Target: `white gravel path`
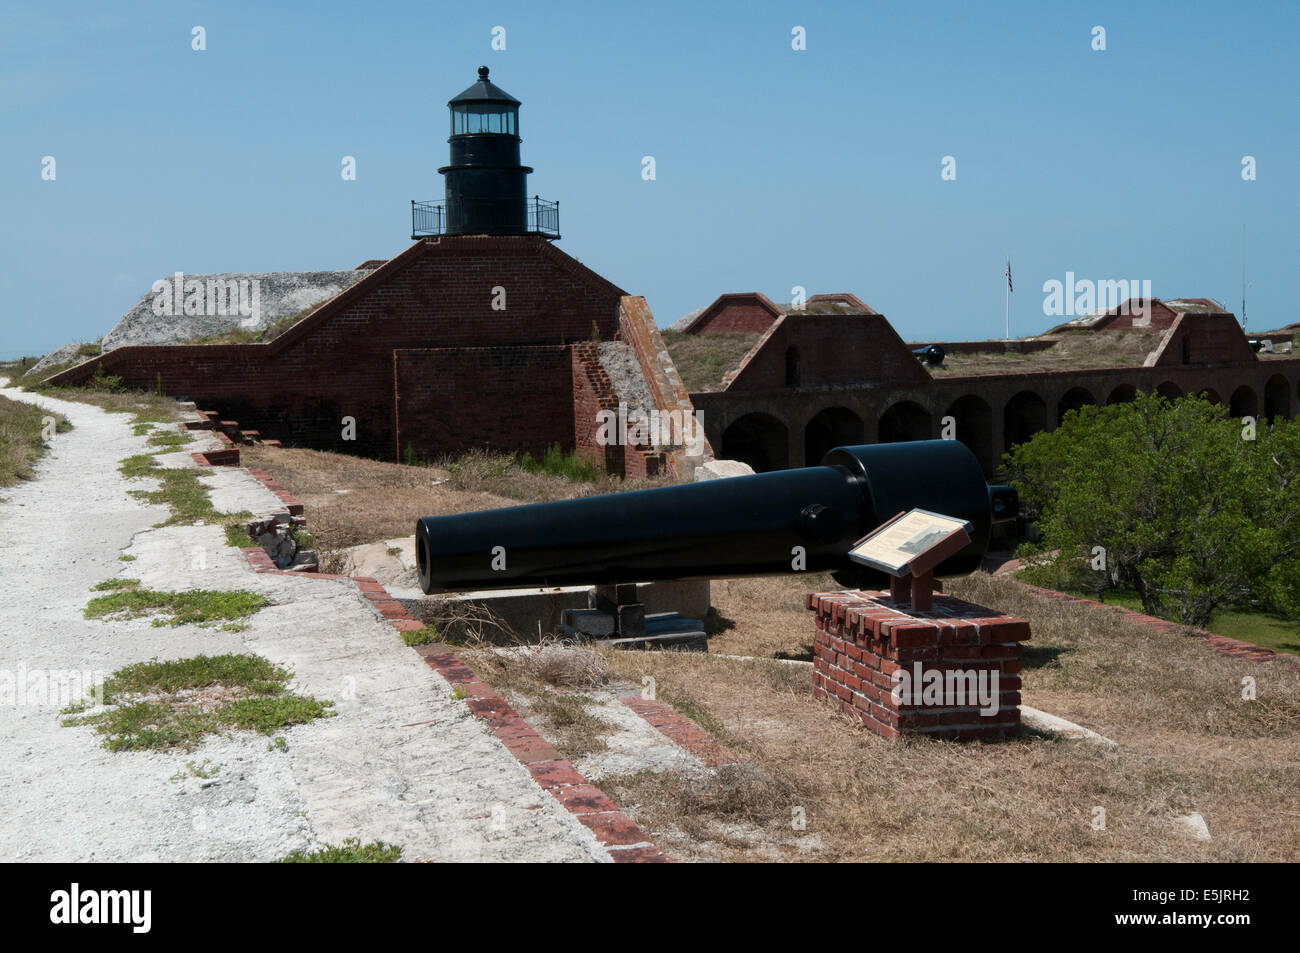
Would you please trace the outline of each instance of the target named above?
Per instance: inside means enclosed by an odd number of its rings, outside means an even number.
[[[338,716],[286,730],[287,751],[269,749],[267,737],[248,733],[208,741],[192,753],[107,752],[91,727],[62,728],[57,699],[19,696],[0,703],[0,861],[271,860],[297,849],[356,837],[399,844],[407,860],[490,861],[609,861],[593,834],[549,796],[430,668],[375,613],[351,584],[254,573],[216,526],[151,528],[169,513],[130,497],[116,461],[148,450],[145,437],[134,437],[125,415],[0,387],[1,395],[56,410],[71,419],[75,429],[56,437],[34,480],[0,491],[0,677],[55,669],[108,673],[125,664],[146,659],[248,651],[293,668],[295,691],[334,701]],[[249,589],[273,599],[241,634],[194,627],[152,627],[148,620],[108,623],[82,618],[91,585],[120,574],[157,589]],[[214,478],[222,510],[264,511],[271,504],[261,484],[226,473]],[[218,772],[210,779],[173,777],[204,761]]]

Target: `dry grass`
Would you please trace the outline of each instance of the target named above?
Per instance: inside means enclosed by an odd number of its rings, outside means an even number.
[[[418,518],[445,515],[654,486],[661,481],[631,480],[603,477],[593,482],[579,483],[543,473],[527,473],[511,457],[473,452],[448,466],[411,466],[316,450],[256,446],[241,449],[242,464],[267,470],[303,503],[311,521],[311,531],[326,567],[331,553],[352,546],[412,535]]]
[[[1015,741],[988,745],[925,741],[885,742],[812,697],[809,666],[768,660],[738,661],[721,655],[807,658],[814,628],[802,600],[809,590],[837,588],[824,576],[717,581],[712,589],[721,629],[711,640],[711,653],[610,652],[597,664],[589,651],[556,644],[506,654],[485,646],[464,649],[467,658],[571,760],[600,749],[609,727],[591,713],[586,695],[610,679],[636,686],[652,674],[660,697],[712,732],[748,765],[697,776],[643,773],[603,779],[600,785],[676,857],[723,860],[1037,860],[1041,861],[1296,860],[1300,850],[1300,684],[1290,669],[1221,657],[1195,638],[1150,630],[1111,611],[1039,599],[1011,580],[977,575],[948,584],[952,593],[1029,619],[1035,635],[1025,652],[1024,702],[1097,730],[1120,743],[1116,749],[1025,732]],[[352,544],[408,534],[417,516],[516,503],[494,490],[500,473],[466,474],[461,484],[428,485],[439,471],[303,450],[250,450],[249,463],[266,467],[309,506],[314,524],[348,528]],[[1174,824],[1175,815],[1194,810],[1205,815],[1213,840],[1193,841]],[[1249,674],[1258,682],[1256,702],[1241,700],[1241,680]],[[597,492],[593,485],[560,484],[564,496]],[[1107,810],[1106,830],[1091,828],[1096,806]]]
[[[591,712],[596,700],[581,692],[602,689],[609,683],[609,665],[604,655],[597,651],[548,638],[540,644],[519,646],[507,651],[496,650],[482,645],[460,650],[476,671],[511,701],[545,739],[557,748],[565,758],[575,761],[605,749],[613,726]]]
[[[537,681],[559,688],[582,689],[593,689],[608,683],[610,668],[607,660],[601,652],[588,648],[556,642],[548,642],[529,648],[511,657],[523,673]]]
[[[812,660],[813,630],[808,612],[804,607],[804,596],[811,591],[829,591],[841,589],[827,573],[796,577],[724,579],[711,581],[711,600],[717,615],[711,626],[715,631],[709,638],[710,653],[806,660]]]
[[[1148,353],[1159,347],[1163,331],[1124,330],[1092,333],[1075,333],[1058,335],[1056,345],[1046,350],[1029,353],[1005,353],[1001,349],[965,354],[948,354],[942,367],[928,368],[934,377],[1007,374],[1034,371],[1075,370],[1089,368],[1141,367]]]
[[[722,377],[736,367],[762,335],[757,333],[737,333],[696,335],[663,330],[662,337],[683,382],[688,392],[704,392],[722,390]]]
[[[522,644],[520,636],[504,621],[484,604],[435,598],[424,598],[420,604],[420,621],[429,629],[436,633],[441,641],[454,645],[487,646],[512,646]]]
[[[465,648],[465,655],[492,672],[492,685],[519,690],[527,688],[595,690],[610,683],[611,668],[605,653],[592,648],[575,645],[561,639],[546,637],[539,643],[527,644],[519,638],[508,650],[502,651],[488,643],[477,643]]]
[[[101,408],[110,413],[128,413],[133,415],[133,423],[154,422],[170,422],[180,419],[174,398],[159,395],[153,392],[125,390],[113,391],[84,387],[45,387],[36,382],[24,380],[16,383],[25,390],[38,392],[52,398],[90,404]]]
[[[48,450],[45,441],[47,417],[53,417],[56,432],[65,432],[72,426],[62,415],[52,414],[33,405],[0,397],[0,487],[9,486],[32,477],[34,464]]]
[[[955,594],[1029,618],[1034,634],[1025,657],[1025,702],[1098,730],[1119,742],[1117,749],[1025,733],[1016,741],[988,745],[925,741],[885,742],[812,698],[808,666],[673,653],[609,653],[613,675],[635,684],[653,674],[661,696],[709,728],[753,766],[750,775],[694,780],[674,775],[636,775],[602,781],[602,787],[677,857],[700,859],[964,860],[1113,861],[1142,860],[1295,860],[1300,849],[1300,682],[1287,670],[1220,657],[1197,639],[1149,630],[1109,612],[1039,600],[1010,580],[976,575],[948,586]],[[751,582],[715,583],[714,603],[735,626],[712,640],[711,652],[748,655],[796,654],[811,642],[812,616],[798,607],[812,579],[765,579],[766,595]],[[1194,809],[1204,814],[1214,840],[1203,845],[1180,832],[1172,817]],[[1242,675],[1258,679],[1258,701],[1244,702],[1240,696]],[[1093,807],[1107,809],[1106,831],[1092,830]],[[770,620],[775,614],[791,621],[784,640]],[[806,830],[793,827],[796,808],[806,817]]]

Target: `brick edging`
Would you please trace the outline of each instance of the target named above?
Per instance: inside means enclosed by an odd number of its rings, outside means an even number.
[[[444,647],[433,651],[418,645],[415,649],[429,666],[462,692],[470,710],[523,766],[538,784],[593,833],[615,863],[669,862],[667,858],[636,823],[626,816],[610,798],[593,785],[551,746],[454,652]],[[240,548],[254,572],[329,580],[349,579],[396,632],[415,631],[424,627],[374,578],[333,574],[290,572],[278,569],[260,545]],[[248,472],[278,496],[293,515],[303,515],[303,506],[264,470],[248,468]]]
[[[636,823],[629,819],[608,796],[593,785],[547,742],[464,660],[447,647],[414,647],[425,663],[461,692],[470,710],[529,772],[534,781],[591,831],[616,863],[639,862],[667,862],[667,858]],[[419,630],[423,626],[372,577],[349,577],[385,620],[398,632]]]
[[[685,750],[711,768],[744,763],[743,759],[737,756],[701,727],[669,705],[657,700],[634,695],[619,697],[620,701],[664,735],[672,742]]]
[[[1162,632],[1170,632],[1176,629],[1184,629],[1197,638],[1206,641],[1213,650],[1222,655],[1257,662],[1276,662],[1300,672],[1300,658],[1241,640],[1225,636],[1202,629],[1143,614],[1117,605],[1103,603],[1083,597],[1037,586],[1012,578],[1013,582],[1038,596],[1052,601],[1082,603],[1092,606],[1115,610],[1131,621],[1148,626]]]

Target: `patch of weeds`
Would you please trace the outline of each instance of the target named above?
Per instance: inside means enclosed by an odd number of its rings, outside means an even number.
[[[303,530],[294,528],[290,530],[290,535],[298,550],[305,550],[314,549],[316,544],[315,538],[309,533]]]
[[[162,395],[149,395],[139,394],[146,399],[135,404],[129,409],[133,412],[132,425],[138,426],[148,423],[154,424],[172,422],[174,415],[171,409],[171,400]]]
[[[153,693],[175,693],[185,689],[203,688],[215,685],[241,686],[262,694],[274,693],[282,690],[279,684],[287,680],[288,672],[257,655],[228,654],[219,656],[201,655],[186,659],[164,661],[154,660],[130,664],[114,672],[103,682],[103,704],[116,704],[123,696]]]
[[[89,602],[83,613],[86,619],[106,618],[131,619],[157,612],[168,613],[157,618],[154,624],[175,626],[185,624],[208,625],[222,620],[231,621],[247,617],[270,604],[269,600],[259,594],[243,590],[223,591],[195,590],[180,592],[163,592],[131,588],[117,591],[112,595],[97,597]]]
[[[254,545],[254,541],[248,531],[248,522],[253,519],[253,514],[247,511],[243,511],[239,513],[226,515],[223,527],[226,544],[235,548],[248,548]]]
[[[150,433],[148,441],[149,445],[165,451],[179,449],[189,445],[190,439],[187,435],[177,432],[155,430]]]
[[[131,494],[148,502],[168,506],[172,513],[169,519],[157,525],[162,526],[214,521],[219,515],[215,512],[207,495],[207,488],[200,482],[198,470],[162,468],[156,466],[146,474],[162,484],[155,490],[132,490]]]
[[[118,375],[104,375],[102,367],[97,367],[94,375],[87,385],[91,390],[114,394],[120,394],[126,391],[122,376]]]
[[[0,486],[8,486],[33,477],[35,464],[49,449],[47,441],[52,428],[56,434],[71,430],[71,425],[65,418],[33,405],[0,397]],[[49,426],[51,419],[55,422],[53,428]]]
[[[78,715],[85,707],[64,709],[63,726],[91,725],[104,737],[103,746],[110,751],[192,749],[207,735],[237,729],[270,735],[282,728],[333,715],[331,703],[285,691],[290,672],[256,655],[225,655],[165,661],[152,660],[123,667],[103,682],[103,697],[107,710],[89,715]]]
[[[121,578],[114,578],[99,583],[91,587],[91,591],[101,591],[132,590],[137,589],[141,581],[137,579]]]
[[[283,752],[288,750],[287,739],[283,736],[278,736],[267,743],[267,750],[272,751],[279,751]]]
[[[137,557],[130,555],[119,555],[118,560],[125,562],[135,561]]]
[[[124,459],[119,462],[118,471],[127,479],[139,477],[152,476],[159,467],[151,454],[137,454]]]
[[[575,482],[593,482],[597,480],[601,471],[589,461],[578,456],[576,452],[565,453],[558,444],[552,444],[539,461],[530,454],[523,454],[519,459],[519,466],[528,473],[543,473],[568,479]]]
[[[401,632],[402,638],[407,647],[434,643],[441,640],[440,634],[434,627],[426,625],[422,629]]]
[[[285,726],[305,723],[326,715],[333,703],[321,701],[312,697],[284,693],[271,696],[259,696],[243,698],[224,707],[221,712],[223,722],[238,729],[253,730],[263,734],[270,734],[277,729]]]
[[[659,688],[659,699],[669,704],[679,712],[716,737],[723,739],[727,737],[726,729],[722,722],[691,694],[683,690],[677,690],[670,688]]]
[[[450,693],[450,699],[453,701],[459,701],[463,700],[467,697],[461,686],[455,686]]]
[[[588,696],[580,694],[557,694],[550,692],[543,692],[532,697],[531,703],[535,711],[543,716],[557,734],[556,744],[569,757],[580,757],[606,748],[610,725],[590,712],[588,708],[596,702]]]
[[[152,490],[129,490],[130,494],[149,503],[165,505],[171,510],[172,517],[154,527],[201,522],[211,523],[227,520],[244,514],[219,514],[213,508],[208,496],[208,488],[200,481],[201,471],[189,468],[162,468],[151,454],[137,454],[120,461],[118,471],[126,478],[146,477],[159,481],[159,488]]]
[[[141,422],[139,423],[134,423],[132,426],[133,435],[138,436],[143,436],[151,432],[154,428],[151,422]]]
[[[386,548],[387,554],[391,556],[399,556],[402,551],[400,547],[392,546]]]
[[[201,764],[197,764],[193,761],[188,762],[186,770],[178,772],[169,779],[175,781],[183,780],[191,776],[203,779],[210,779],[220,772],[220,765],[209,767],[211,760],[205,759]]]
[[[401,858],[402,848],[379,841],[362,845],[358,838],[348,838],[340,845],[329,845],[310,851],[297,850],[276,862],[283,863],[395,863]]]
[[[554,727],[563,728],[578,724],[588,715],[587,707],[594,702],[590,697],[579,694],[560,694],[544,693],[536,699],[536,706]]]

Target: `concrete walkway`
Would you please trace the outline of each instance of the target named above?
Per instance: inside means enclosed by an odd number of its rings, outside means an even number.
[[[8,388],[0,394],[63,413],[75,429],[55,437],[35,480],[0,490],[0,676],[55,670],[107,674],[130,662],[232,652],[253,652],[294,671],[293,690],[333,701],[338,716],[282,731],[288,750],[271,748],[265,736],[248,733],[209,740],[193,753],[107,752],[91,727],[61,727],[58,700],[23,691],[0,704],[0,861],[261,861],[350,837],[398,844],[407,860],[484,861],[609,861],[609,855],[589,830],[537,785],[525,769],[451,691],[449,684],[400,641],[349,582],[254,573],[217,527],[201,525],[153,529],[169,512],[127,495],[152,481],[125,481],[116,470],[118,460],[149,450],[145,438],[133,436],[128,416]],[[195,627],[153,627],[148,619],[106,623],[82,618],[91,585],[115,576],[138,578],[144,587],[163,590],[244,589],[263,594],[275,603],[254,615],[242,634]],[[233,471],[214,471],[212,499],[220,511],[265,511],[274,500],[259,483]],[[194,465],[185,452],[159,457],[166,466]],[[206,762],[214,777],[196,778],[186,765]]]

